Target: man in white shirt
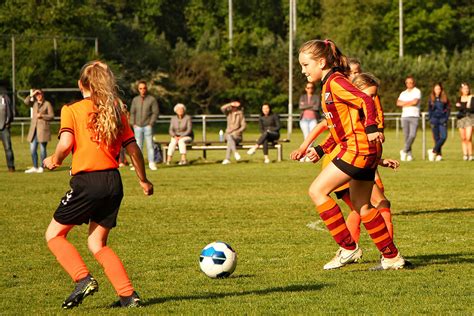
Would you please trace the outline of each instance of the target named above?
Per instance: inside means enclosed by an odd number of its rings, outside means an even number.
[[[411,147],[415,139],[420,115],[420,111],[421,91],[415,87],[415,81],[412,76],[408,76],[405,81],[407,89],[401,93],[397,101],[397,106],[402,107],[402,114],[401,119],[405,140],[405,145],[404,149],[400,150],[400,159],[403,161],[409,161],[413,160]]]

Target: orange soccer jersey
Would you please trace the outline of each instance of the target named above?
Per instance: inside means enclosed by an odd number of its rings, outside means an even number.
[[[368,168],[373,169],[376,167],[381,154],[381,147],[379,143],[370,143],[367,138],[367,133],[377,132],[377,111],[374,102],[371,97],[362,92],[352,85],[348,79],[340,72],[333,69],[327,74],[322,83],[322,109],[327,122],[330,134],[320,145],[324,153],[328,154],[335,149],[335,156],[353,166],[360,168]]]
[[[88,172],[118,168],[118,159],[120,152],[121,146],[125,147],[136,139],[125,115],[122,115],[121,119],[123,128],[114,144],[110,146],[100,145],[92,140],[92,135],[87,126],[89,119],[89,114],[94,111],[95,106],[88,97],[80,101],[64,106],[61,111],[61,127],[59,133],[59,137],[64,132],[68,132],[74,135],[74,139],[72,161],[72,175],[85,171]]]

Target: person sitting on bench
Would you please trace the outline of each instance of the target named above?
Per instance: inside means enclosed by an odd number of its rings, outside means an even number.
[[[270,104],[264,104],[261,109],[261,114],[259,118],[259,127],[261,135],[254,146],[248,150],[247,154],[252,155],[254,154],[260,145],[263,145],[264,163],[269,163],[271,162],[268,156],[268,143],[277,141],[280,137],[280,123],[279,116],[272,112]]]

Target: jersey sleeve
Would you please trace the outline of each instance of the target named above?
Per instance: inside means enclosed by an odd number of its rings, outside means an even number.
[[[126,116],[124,115],[122,115],[121,120],[123,127],[122,133],[121,135],[122,143],[122,147],[124,147],[124,148],[133,142],[136,142],[134,135],[134,134],[131,128],[128,120]]]
[[[377,113],[377,120],[378,128],[380,132],[383,132],[385,124],[384,123],[384,113],[383,108],[380,99],[381,98],[377,95],[376,94],[374,101]]]
[[[62,107],[60,120],[61,120],[60,124],[61,126],[58,135],[58,140],[63,132],[68,132],[74,135],[74,117],[72,111],[69,107],[69,106],[66,105]]]
[[[331,91],[334,97],[340,100],[339,101],[347,104],[358,109],[362,109],[364,113],[365,117],[365,127],[366,133],[372,133],[378,131],[377,126],[377,113],[376,109],[375,104],[371,97],[366,94],[362,92],[354,86],[347,80],[343,78],[336,78],[331,81]]]

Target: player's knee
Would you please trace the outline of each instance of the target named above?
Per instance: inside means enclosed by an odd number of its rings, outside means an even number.
[[[88,239],[88,247],[89,251],[93,254],[95,254],[98,252],[105,246],[103,242],[90,237]]]

